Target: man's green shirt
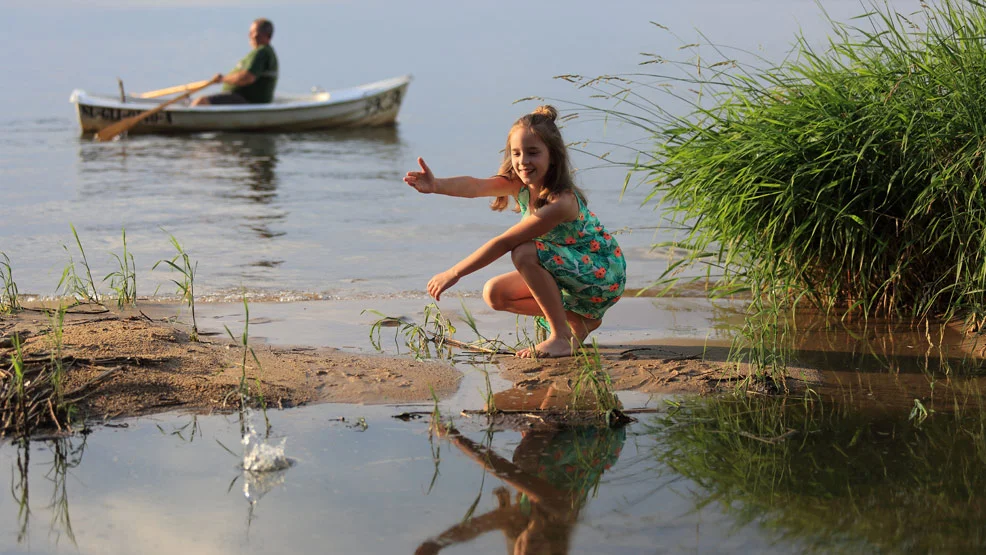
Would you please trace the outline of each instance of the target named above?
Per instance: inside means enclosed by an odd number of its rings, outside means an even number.
[[[273,98],[278,75],[278,61],[273,48],[269,45],[262,45],[253,50],[237,63],[231,72],[245,70],[255,76],[256,80],[250,85],[238,87],[224,84],[223,91],[236,93],[242,96],[250,103],[270,103]]]

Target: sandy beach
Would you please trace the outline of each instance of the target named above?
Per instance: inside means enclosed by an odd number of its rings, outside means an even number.
[[[248,356],[244,367],[241,341],[245,313],[242,303],[201,303],[195,308],[201,341],[191,341],[187,306],[144,301],[134,310],[102,312],[99,307],[79,306],[68,311],[63,328],[62,358],[71,363],[66,385],[67,391],[85,392],[80,405],[91,420],[121,417],[171,410],[214,411],[233,410],[236,391],[244,374],[250,384],[258,384],[268,406],[285,407],[324,402],[371,404],[425,402],[454,395],[468,366],[448,360],[414,360],[393,328],[381,328],[381,353],[372,346],[369,335],[377,315],[363,311],[370,310],[420,323],[428,298],[404,298],[250,304],[249,343],[258,359]],[[632,298],[619,303],[602,329],[593,336],[615,390],[648,393],[700,393],[714,390],[718,381],[728,379],[734,373],[725,362],[729,345],[720,337],[703,338],[701,334],[715,326],[716,314],[697,299],[675,300],[672,312],[661,299]],[[513,387],[535,390],[553,385],[560,390],[569,390],[580,358],[525,360],[501,354],[486,363],[497,391]],[[485,308],[479,298],[443,301],[443,313],[459,326],[455,338],[465,342],[476,339],[462,320],[464,305],[485,337],[498,337],[508,344],[516,344],[517,318]],[[9,338],[21,334],[25,359],[41,360],[52,353],[49,315],[34,308],[0,320],[6,356],[11,350]],[[467,393],[465,404],[482,404],[479,394]],[[231,341],[227,327],[238,341]]]
[[[185,306],[144,300],[125,312],[81,305],[70,310],[64,322],[62,356],[69,368],[65,386],[90,421],[175,410],[205,412],[234,410],[243,378],[270,407],[284,408],[325,402],[356,404],[418,404],[452,400],[465,409],[482,409],[486,386],[496,393],[514,390],[533,398],[550,389],[565,399],[584,361],[578,357],[531,360],[505,354],[464,356],[459,348],[427,360],[416,360],[396,327],[379,327],[379,351],[369,337],[380,314],[421,324],[428,297],[398,296],[361,299],[250,303],[249,353],[245,365],[242,343],[245,315],[242,302],[201,303],[195,306],[201,341],[191,341],[189,311]],[[734,389],[747,369],[729,361],[730,327],[738,323],[740,306],[693,297],[667,298],[630,297],[615,305],[600,330],[590,336],[614,391],[647,394],[701,394]],[[809,388],[826,396],[877,405],[908,405],[915,399],[931,398],[935,385],[927,377],[935,372],[960,377],[959,366],[978,359],[977,347],[951,327],[943,327],[934,339],[927,330],[892,330],[874,325],[869,333],[859,334],[819,326],[799,336],[797,354],[787,371],[789,392]],[[494,312],[473,296],[443,300],[440,309],[458,327],[453,339],[466,343],[478,338],[466,324],[467,313],[484,336],[517,346],[524,333],[514,315]],[[25,360],[46,360],[52,351],[50,316],[34,307],[0,320],[0,354],[10,356],[12,336],[22,335]],[[490,386],[478,377],[477,368],[490,375]]]

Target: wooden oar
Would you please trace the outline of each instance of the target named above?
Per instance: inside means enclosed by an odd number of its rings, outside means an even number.
[[[181,85],[146,92],[133,95],[138,98],[155,98],[172,94],[184,92],[190,89],[203,86],[211,82],[208,80],[203,80]]]
[[[135,126],[145,119],[163,110],[168,106],[184,99],[218,81],[217,79],[207,80],[202,86],[194,88],[181,95],[163,103],[154,108],[122,120],[111,125],[97,132],[94,138],[98,141],[105,141],[110,140],[118,135],[127,131]]]

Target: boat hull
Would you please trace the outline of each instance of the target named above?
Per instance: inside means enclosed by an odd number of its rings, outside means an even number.
[[[304,96],[278,96],[271,104],[226,105],[193,107],[176,103],[147,118],[131,129],[129,133],[186,133],[212,131],[302,131],[328,128],[394,125],[410,80],[409,75],[347,89]],[[69,100],[75,104],[80,128],[83,134],[95,133],[115,123],[156,107],[165,100],[128,97],[123,103],[119,98],[91,95],[76,89]]]

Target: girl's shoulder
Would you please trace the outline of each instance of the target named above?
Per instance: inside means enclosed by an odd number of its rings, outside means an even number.
[[[577,219],[581,210],[581,205],[580,198],[576,192],[572,191],[563,191],[550,195],[547,199],[547,204],[554,205],[565,214],[565,221],[572,221]]]

